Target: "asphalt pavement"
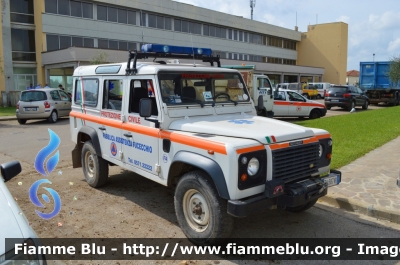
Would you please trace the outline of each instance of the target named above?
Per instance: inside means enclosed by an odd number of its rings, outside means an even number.
[[[361,213],[375,218],[388,220],[395,223],[400,223],[400,187],[396,185],[400,172],[400,137],[399,137],[370,152],[364,156],[339,169],[342,173],[342,181],[340,185],[329,188],[327,196],[320,199],[320,201],[330,204],[348,211]],[[14,120],[16,117],[10,116],[8,117],[0,117],[0,122]]]

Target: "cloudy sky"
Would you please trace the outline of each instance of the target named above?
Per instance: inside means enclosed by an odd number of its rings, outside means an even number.
[[[254,12],[254,20],[263,22],[291,29],[296,25],[296,11],[297,13],[297,24],[299,31],[306,32],[309,24],[337,22],[341,21],[349,24],[348,49],[348,70],[359,70],[359,61],[372,61],[375,53],[375,61],[388,61],[392,56],[400,55],[400,0],[384,0],[378,1],[374,0],[303,0],[299,1],[291,0],[257,0]],[[214,0],[210,1],[198,0],[174,0],[176,1],[190,4],[222,12],[245,17],[249,19],[251,14],[250,7],[250,0]]]

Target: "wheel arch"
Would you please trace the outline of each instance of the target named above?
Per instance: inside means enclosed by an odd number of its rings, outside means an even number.
[[[213,160],[204,156],[194,153],[186,151],[179,151],[174,157],[169,170],[168,175],[168,186],[170,187],[176,185],[183,174],[190,171],[197,169],[205,171],[209,175],[213,182],[215,186],[220,197],[229,200],[230,198],[226,182],[221,167]]]
[[[97,155],[101,156],[102,155],[100,143],[96,130],[91,127],[85,126],[83,126],[79,131],[77,135],[76,143],[77,143],[73,151],[72,152],[72,156],[73,168],[75,168],[82,167],[81,160],[81,153],[83,145],[84,142],[88,141],[92,141],[93,146]]]

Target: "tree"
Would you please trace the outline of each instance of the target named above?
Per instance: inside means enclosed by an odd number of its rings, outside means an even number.
[[[389,78],[393,84],[396,84],[400,82],[400,56],[393,56],[391,60],[391,64],[390,65],[388,74]]]
[[[108,63],[108,54],[104,52],[102,52],[97,55],[91,58],[90,63],[90,64],[95,65]]]

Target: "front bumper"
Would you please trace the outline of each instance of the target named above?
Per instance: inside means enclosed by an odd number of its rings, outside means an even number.
[[[277,205],[281,207],[294,207],[298,206],[303,205],[313,200],[317,199],[326,195],[328,186],[332,186],[337,185],[341,182],[341,171],[331,170],[330,175],[322,179],[328,179],[337,176],[337,182],[332,185],[327,183],[324,187],[316,185],[315,188],[302,192],[295,194],[288,192],[285,187],[285,191],[281,196],[272,197],[266,193],[253,196],[249,198],[237,200],[229,200],[227,210],[228,214],[237,217],[245,217],[253,213],[261,211],[269,208],[272,206]],[[322,178],[310,178],[309,180],[317,182]],[[284,186],[289,188],[292,184],[288,184]]]

